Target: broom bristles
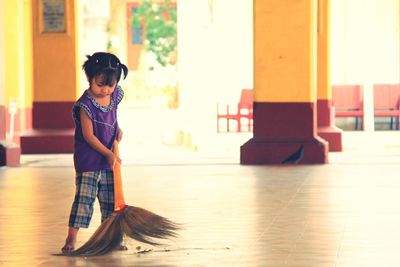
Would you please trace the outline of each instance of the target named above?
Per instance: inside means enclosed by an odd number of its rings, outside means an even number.
[[[122,241],[124,234],[138,241],[153,245],[163,245],[153,238],[162,239],[166,239],[177,236],[176,231],[180,228],[179,224],[173,222],[161,216],[142,208],[131,206],[127,206],[124,210],[118,213],[114,213],[102,223],[89,240],[78,249],[65,255],[72,256],[96,256],[103,255],[117,248]]]
[[[128,206],[122,213],[123,217],[121,220],[122,231],[128,236],[132,238],[141,242],[153,245],[163,245],[152,238],[163,239],[167,239],[171,237],[176,237],[177,235],[176,231],[180,228],[178,224],[171,221],[161,216],[144,209],[137,207],[132,206]]]

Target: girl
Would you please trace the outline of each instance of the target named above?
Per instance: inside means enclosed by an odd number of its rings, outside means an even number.
[[[93,212],[93,206],[96,196],[99,200],[103,222],[114,210],[114,197],[113,170],[115,163],[122,161],[111,151],[115,140],[121,141],[122,133],[117,121],[117,106],[123,98],[123,91],[118,84],[122,73],[126,79],[128,68],[114,55],[109,53],[98,52],[88,57],[82,66],[89,82],[89,87],[73,106],[73,117],[75,122],[74,151],[74,165],[76,173],[76,191],[70,214],[68,233],[65,244],[62,249],[62,253],[68,253],[74,250],[78,231],[80,227],[88,228]]]

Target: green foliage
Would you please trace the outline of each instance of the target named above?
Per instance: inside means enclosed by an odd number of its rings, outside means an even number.
[[[145,49],[155,54],[157,60],[162,66],[166,66],[168,64],[175,64],[174,54],[176,54],[177,38],[176,29],[177,31],[177,20],[176,7],[170,3],[170,0],[164,0],[164,3],[157,3],[151,0],[143,0],[140,4],[133,15],[132,24],[133,28],[139,28],[143,27],[144,31],[144,41]]]

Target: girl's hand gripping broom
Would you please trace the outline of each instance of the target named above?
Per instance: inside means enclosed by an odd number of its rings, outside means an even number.
[[[152,238],[164,239],[177,236],[176,232],[179,228],[179,225],[163,217],[141,208],[127,205],[125,203],[123,194],[120,163],[117,162],[114,167],[114,211],[111,216],[105,219],[89,240],[78,249],[67,254],[69,256],[96,256],[105,254],[117,248],[121,244],[124,234],[132,238],[141,242],[153,245],[161,245]],[[119,157],[118,143],[115,141],[113,151]]]

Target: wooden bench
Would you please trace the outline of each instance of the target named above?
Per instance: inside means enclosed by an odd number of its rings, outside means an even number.
[[[225,105],[217,104],[217,132],[221,132],[220,127],[220,120],[226,120],[226,131],[229,132],[232,130],[230,126],[230,121],[236,121],[237,126],[236,128],[236,132],[241,132],[245,130],[242,127],[242,119],[246,119],[247,125],[246,131],[252,131],[253,111],[253,89],[244,89],[241,91],[240,102],[236,105]]]
[[[374,84],[374,117],[390,117],[390,129],[394,129],[394,122],[396,120],[395,129],[399,130],[400,104],[400,84]]]
[[[335,110],[335,117],[355,117],[355,129],[359,128],[363,129],[364,112],[363,105],[363,87],[360,85],[332,85],[332,98],[333,106]],[[361,123],[358,122],[361,121]]]

